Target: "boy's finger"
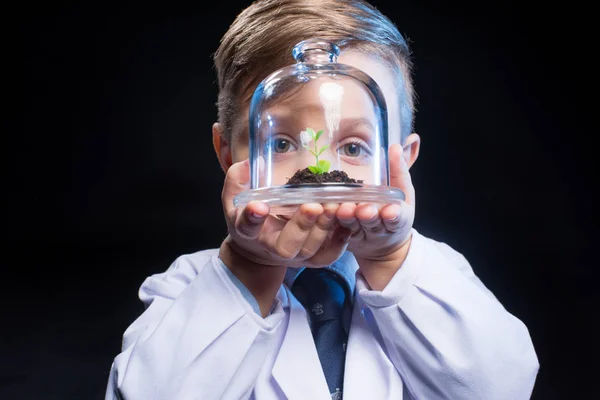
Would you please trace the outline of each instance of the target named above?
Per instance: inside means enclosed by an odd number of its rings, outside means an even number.
[[[360,225],[365,232],[372,233],[379,233],[385,231],[385,228],[379,215],[379,210],[373,205],[367,204],[357,206],[356,215],[357,219]]]
[[[389,204],[382,208],[380,214],[381,220],[387,231],[391,232],[395,232],[399,231],[406,222],[402,211],[403,207],[398,204]]]
[[[340,225],[345,228],[349,230],[353,236],[362,231],[360,224],[356,216],[357,205],[353,203],[343,203],[337,210],[336,216]]]
[[[415,197],[415,193],[408,167],[408,166],[404,157],[401,145],[397,144],[393,144],[389,149],[390,171],[390,186],[398,188],[404,192],[405,200],[408,204],[414,205]]]
[[[242,212],[238,213],[235,223],[235,231],[241,236],[247,239],[257,239],[269,213],[269,207],[263,203],[254,201],[249,203]]]
[[[273,243],[273,249],[278,256],[285,260],[292,260],[298,255],[317,220],[323,212],[323,207],[317,203],[310,203],[308,204],[303,204],[286,224],[277,238],[275,243]]]
[[[304,262],[304,266],[315,267],[323,267],[332,264],[340,258],[347,249],[351,235],[350,231],[344,227],[338,226],[334,231],[332,235],[328,236],[321,248],[315,255]]]
[[[250,176],[249,161],[245,159],[245,161],[233,164],[228,170],[226,175],[222,192],[222,202],[225,214],[230,218],[231,218],[235,215],[237,210],[233,203],[233,201],[236,195],[250,188]]]
[[[332,229],[335,225],[336,221],[335,220],[336,212],[339,206],[336,204],[325,204],[323,207],[323,213],[318,218],[307,238],[299,253],[300,257],[305,259],[314,256],[324,244],[330,234]]]

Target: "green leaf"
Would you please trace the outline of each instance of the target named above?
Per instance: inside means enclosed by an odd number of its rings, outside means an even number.
[[[322,172],[323,173],[328,171],[331,165],[332,164],[328,161],[326,160],[320,160],[318,163],[318,167]]]
[[[320,174],[320,171],[318,167],[316,166],[308,166],[309,170],[313,173],[316,174]]]
[[[321,130],[316,133],[315,141],[319,141],[318,140],[322,134],[323,134],[324,130]]]
[[[318,157],[318,155],[311,149],[307,147],[307,148],[312,155],[316,157]]]
[[[315,136],[316,138],[316,134],[314,130],[315,129],[310,128],[307,128],[306,131],[308,132],[312,139],[316,141]]]
[[[319,156],[330,147],[328,143],[327,145],[323,146],[319,151],[317,155],[318,156]]]

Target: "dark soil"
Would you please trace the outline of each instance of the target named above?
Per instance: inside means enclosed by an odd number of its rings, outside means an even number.
[[[307,168],[303,169],[304,170],[299,170],[288,180],[287,184],[324,183],[328,183],[332,182],[337,183],[363,183],[363,180],[357,180],[349,177],[344,171],[334,170],[330,172],[326,172],[323,174],[315,174]]]

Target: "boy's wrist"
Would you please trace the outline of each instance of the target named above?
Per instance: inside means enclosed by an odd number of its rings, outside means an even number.
[[[356,258],[361,273],[372,290],[382,291],[387,286],[394,276],[402,266],[407,257],[412,239],[412,233],[407,240],[398,248],[384,256],[375,258]]]
[[[246,251],[242,249],[228,236],[223,242],[219,251],[219,258],[235,276],[239,279],[255,298],[258,303],[262,317],[268,316],[273,304],[275,297],[283,282],[287,268],[280,266],[273,266],[261,264],[251,260],[251,256]]]

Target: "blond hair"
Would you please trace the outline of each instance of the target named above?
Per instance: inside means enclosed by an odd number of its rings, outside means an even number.
[[[218,78],[218,118],[223,128],[225,137],[229,142],[232,137],[234,118],[249,101],[256,86],[272,72],[294,62],[291,51],[294,45],[304,40],[317,37],[336,43],[342,50],[349,49],[378,56],[397,72],[402,140],[412,131],[415,97],[412,82],[410,52],[409,46],[394,24],[373,6],[362,0],[257,0],[238,15],[223,37],[214,57],[214,63]]]

